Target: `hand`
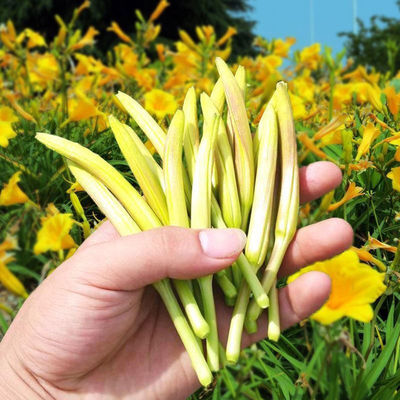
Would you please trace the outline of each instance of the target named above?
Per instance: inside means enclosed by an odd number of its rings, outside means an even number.
[[[74,256],[58,267],[27,299],[0,345],[0,398],[5,399],[39,398],[74,399],[181,399],[193,392],[199,385],[188,356],[158,295],[150,284],[165,277],[189,279],[215,272],[230,265],[242,250],[243,244],[236,230],[212,230],[213,239],[202,247],[198,231],[174,227],[161,228],[121,238],[110,223],[105,223],[83,243]],[[315,261],[331,257],[351,246],[353,235],[351,227],[341,219],[330,219],[299,230],[288,250],[281,269],[281,276],[288,275]],[[328,298],[330,290],[330,278],[323,273],[310,272],[279,291],[282,328],[286,328],[305,318],[318,309]],[[330,162],[320,162],[300,169],[301,198],[303,202],[317,198],[337,186],[341,180],[340,170]],[[226,337],[231,311],[217,304],[221,338]],[[243,342],[247,345],[265,336],[265,318],[257,335],[245,336]]]

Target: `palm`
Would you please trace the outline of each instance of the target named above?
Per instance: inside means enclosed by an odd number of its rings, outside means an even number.
[[[4,339],[4,348],[15,348],[17,355],[27,369],[46,389],[55,394],[55,398],[107,398],[146,399],[153,398],[174,399],[183,398],[193,392],[199,384],[183,346],[164,306],[153,288],[137,286],[125,276],[111,276],[108,268],[115,264],[114,256],[102,244],[117,243],[119,237],[111,224],[105,224],[81,246],[76,255],[59,267],[28,299]],[[286,275],[311,262],[332,256],[344,250],[352,243],[352,232],[348,225],[338,220],[329,220],[300,230],[288,250],[281,271]],[[316,272],[301,277],[280,291],[281,324],[283,329],[306,317],[323,303],[329,292],[329,278]],[[325,171],[325,188],[311,189],[316,177],[303,178],[303,199],[314,198],[335,186],[339,182],[332,177],[332,165],[331,176]],[[219,318],[219,330],[222,342],[226,336],[231,310],[224,307],[221,301],[217,301],[217,314]],[[259,339],[265,334],[265,329],[260,330],[260,334],[244,338],[244,345]],[[151,258],[162,260],[167,254],[155,255],[157,247],[150,242]],[[126,260],[128,270],[132,271],[141,264],[135,261]],[[126,284],[126,288],[113,288],[114,281]],[[96,262],[103,263],[103,273],[97,273]],[[116,265],[112,272],[119,274],[121,265]],[[316,169],[315,175],[321,174],[321,166]],[[309,242],[315,243],[310,249]],[[164,271],[167,277],[170,271]]]

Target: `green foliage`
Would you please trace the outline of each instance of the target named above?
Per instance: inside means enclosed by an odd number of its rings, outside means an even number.
[[[400,54],[399,50],[400,34],[400,21],[396,18],[381,16],[372,16],[370,22],[371,26],[367,26],[360,20],[358,20],[358,33],[348,32],[342,32],[338,34],[347,38],[345,45],[348,56],[354,59],[356,65],[362,65],[375,68],[377,71],[385,73],[389,71],[392,75],[400,69]],[[400,9],[400,0],[396,2]]]
[[[242,14],[250,10],[249,0],[172,0],[169,6],[157,22],[162,25],[161,36],[167,40],[173,41],[178,39],[178,29],[184,29],[195,38],[195,26],[212,25],[218,36],[222,36],[229,26],[235,26],[239,33],[235,38],[233,49],[233,55],[253,53],[252,44],[254,37],[252,32],[255,22],[247,20]],[[101,33],[98,39],[97,47],[104,54],[118,41],[114,34],[106,31],[112,21],[118,21],[122,29],[129,34],[133,34],[135,30],[134,22],[136,18],[134,13],[135,9],[140,9],[143,15],[148,18],[157,5],[159,0],[151,0],[144,2],[140,0],[135,0],[127,2],[123,0],[93,0],[90,8],[82,13],[78,23],[82,28],[91,25],[95,26]],[[72,11],[81,4],[83,0],[37,0],[33,8],[31,0],[19,0],[16,8],[14,0],[3,0],[0,9],[0,22],[6,22],[9,18],[13,21],[18,31],[29,27],[43,34],[48,38],[53,38],[57,33],[58,27],[53,15],[57,14],[67,21],[71,19]]]

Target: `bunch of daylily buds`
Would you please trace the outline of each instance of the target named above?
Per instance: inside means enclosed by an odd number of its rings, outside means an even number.
[[[134,130],[110,115],[109,122],[119,146],[144,196],[139,193],[118,171],[99,156],[83,146],[58,136],[42,133],[37,133],[37,139],[66,158],[69,168],[78,181],[122,236],[166,225],[172,225],[190,228],[240,228],[247,233],[247,243],[244,251],[232,266],[220,272],[191,281],[165,279],[154,284],[168,311],[201,383],[206,386],[212,382],[212,371],[216,371],[227,361],[234,364],[238,360],[244,326],[249,333],[257,330],[256,322],[262,310],[268,308],[268,338],[276,341],[280,335],[278,300],[276,285],[277,273],[287,248],[296,230],[299,196],[296,138],[290,103],[285,82],[280,82],[266,107],[255,134],[251,133],[245,106],[245,72],[243,67],[238,67],[235,77],[221,58],[216,63],[220,77],[209,96],[202,92],[200,99],[203,124],[201,140],[199,136],[196,92],[192,87],[187,93],[182,110],[176,111],[166,133],[139,103],[124,93],[117,93],[118,100],[151,142],[162,159],[162,168],[157,162]],[[224,294],[227,305],[234,306],[226,349],[219,343],[213,291],[214,278]],[[204,355],[202,340],[206,343]]]

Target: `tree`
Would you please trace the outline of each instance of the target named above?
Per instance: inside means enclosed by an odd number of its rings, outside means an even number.
[[[400,69],[400,20],[393,18],[382,16],[373,16],[370,20],[371,27],[367,27],[361,20],[357,20],[359,28],[357,33],[347,32],[341,32],[338,36],[344,36],[348,39],[345,43],[347,54],[354,59],[356,65],[363,65],[374,68],[380,72],[386,72],[390,71],[392,75]],[[400,0],[396,0],[397,5],[400,9]]]
[[[234,26],[238,31],[233,44],[233,51],[234,55],[251,53],[254,36],[252,32],[255,22],[246,19],[243,14],[251,9],[247,0],[170,0],[171,5],[165,11],[159,20],[162,26],[161,36],[167,39],[174,40],[178,39],[178,29],[183,29],[195,37],[195,27],[199,25],[213,25],[218,35],[223,35],[229,26]],[[83,0],[36,0],[34,7],[31,0],[18,0],[18,7],[15,0],[1,0],[0,15],[0,22],[4,22],[9,19],[13,20],[15,26],[19,30],[29,27],[42,33],[48,38],[53,38],[59,28],[53,16],[58,13],[66,22],[71,18],[73,9],[79,6]],[[160,0],[149,0],[145,2],[141,0],[93,0],[90,9],[84,11],[78,20],[84,30],[90,25],[94,25],[101,33],[98,37],[98,47],[105,53],[116,41],[115,35],[106,31],[112,20],[118,22],[122,29],[128,33],[134,33],[135,9],[139,9],[145,17],[149,16]]]

